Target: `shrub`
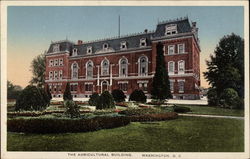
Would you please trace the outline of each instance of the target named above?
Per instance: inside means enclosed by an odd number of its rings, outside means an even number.
[[[220,98],[219,102],[220,106],[225,108],[229,108],[234,109],[232,108],[237,108],[238,104],[237,102],[241,101],[240,100],[238,94],[235,90],[231,88],[228,88],[224,90],[221,95]]]
[[[15,119],[8,119],[7,124],[7,130],[10,132],[17,132],[36,133],[56,133],[77,132],[81,132],[94,131],[102,129],[115,128],[115,127],[124,126],[130,123],[130,121],[128,118],[120,116],[120,117],[116,116],[118,117],[96,117],[89,119],[67,119],[45,118],[37,118],[21,119],[23,118]]]
[[[69,83],[67,83],[63,96],[63,99],[66,100],[72,100],[73,98],[71,94],[70,87]]]
[[[88,100],[89,105],[93,106],[97,106],[97,104],[99,100],[100,97],[98,93],[94,93],[91,95],[90,96],[89,102]]]
[[[187,107],[178,106],[174,105],[173,108],[174,112],[180,113],[184,113],[192,111],[191,110],[191,109]]]
[[[129,98],[129,101],[133,101],[145,103],[147,98],[142,90],[134,90],[131,94]]]
[[[112,96],[108,91],[104,91],[99,98],[98,102],[97,103],[96,109],[102,109],[115,108],[114,100]]]
[[[122,114],[127,116],[140,115],[149,114],[153,114],[160,113],[161,111],[160,109],[148,108],[141,109],[135,108],[129,108],[125,110],[119,112],[119,114]]]
[[[48,104],[48,98],[45,91],[42,89],[38,89],[37,87],[29,85],[23,90],[21,92],[16,101],[15,108],[15,110],[41,110],[46,108]]]
[[[130,119],[131,122],[136,122],[151,121],[156,121],[169,120],[176,119],[178,116],[178,114],[174,112],[167,112],[167,113],[151,114],[147,114],[135,116],[129,116],[126,118]]]
[[[112,95],[113,97],[115,102],[121,102],[125,101],[126,96],[125,95],[123,91],[119,89],[115,89],[112,91]]]
[[[211,88],[210,87],[207,93],[208,103],[209,106],[217,106],[218,104],[218,98],[216,90],[217,89]]]
[[[80,108],[74,101],[70,100],[66,100],[64,103],[64,105],[66,109],[65,114],[70,116],[71,118],[75,118],[80,117],[80,112],[79,108]]]

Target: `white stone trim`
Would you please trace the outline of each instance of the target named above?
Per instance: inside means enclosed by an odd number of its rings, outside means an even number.
[[[175,53],[175,45],[168,45],[168,50],[167,54],[170,55],[176,54]],[[173,53],[170,54],[170,47],[173,47]]]
[[[168,74],[170,75],[174,75],[175,73],[175,62],[173,61],[169,61],[168,64]],[[173,72],[171,71],[170,73],[170,64],[173,63]]]
[[[140,41],[140,47],[146,47],[147,45],[146,38],[141,38]],[[146,45],[141,45],[144,43]]]
[[[185,74],[185,61],[183,60],[179,60],[178,63],[178,74]],[[182,63],[183,61],[183,71],[180,71],[180,63]]]
[[[104,76],[103,72],[104,70],[103,69],[103,65],[104,61],[107,61],[107,74],[105,75],[109,75],[110,63],[110,61],[105,57],[101,62],[101,75]]]
[[[118,81],[118,84],[128,83],[128,81]]]
[[[138,80],[137,83],[148,83],[150,81],[144,80]]]
[[[179,79],[176,81],[181,82],[185,82],[185,79]]]
[[[86,79],[92,79],[94,75],[94,64],[92,60],[88,60],[85,65],[86,71],[85,70]],[[92,69],[91,72],[92,70],[92,77],[88,77],[87,73],[88,71],[88,64],[91,63],[92,67],[91,65]]]
[[[185,52],[185,43],[182,43],[177,45],[177,50],[178,54],[184,54]],[[180,52],[180,46],[183,46],[183,52]]]
[[[119,66],[119,76],[122,77],[127,77],[128,75],[128,59],[124,56],[120,58],[118,62]],[[125,70],[126,68],[125,75],[122,74],[121,65],[122,60],[126,60],[126,67]]]
[[[148,65],[149,61],[147,56],[143,54],[144,55],[141,55],[138,59],[138,76],[147,76],[148,74]],[[141,58],[145,58],[144,57],[146,58],[146,67],[145,74],[142,74],[141,71]]]

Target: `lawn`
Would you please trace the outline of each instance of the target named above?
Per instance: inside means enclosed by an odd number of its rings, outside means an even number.
[[[180,106],[184,106],[189,108],[193,111],[191,112],[187,112],[190,114],[199,114],[214,115],[231,116],[238,116],[243,117],[244,115],[244,110],[232,109],[228,109],[217,107],[202,106],[198,106],[182,105],[178,105]]]
[[[159,122],[146,123],[134,122],[124,127],[101,130],[93,132],[81,133],[47,134],[33,134],[13,133],[9,132],[7,138],[7,150],[10,151],[110,151],[133,152],[144,152],[148,151],[153,152],[244,152],[244,120],[208,118],[194,117],[179,117],[179,119]]]

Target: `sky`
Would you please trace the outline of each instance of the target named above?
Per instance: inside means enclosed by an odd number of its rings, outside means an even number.
[[[28,85],[32,75],[31,71],[31,62],[33,58],[47,50],[52,41],[64,40],[67,39],[75,42],[79,40],[87,41],[113,37],[118,35],[118,17],[120,14],[120,29],[121,35],[140,32],[146,29],[155,31],[158,21],[168,20],[188,16],[190,22],[195,21],[199,30],[199,35],[201,51],[200,55],[201,75],[201,87],[208,87],[208,84],[204,78],[202,72],[206,71],[206,66],[205,61],[209,59],[209,55],[212,54],[217,44],[222,37],[229,34],[234,33],[243,37],[244,33],[244,8],[240,6],[177,6],[179,7],[171,6],[132,6],[128,7],[124,6],[120,7],[116,6],[67,6],[63,7],[51,6],[8,6],[7,27],[7,79],[16,85],[24,87]]]

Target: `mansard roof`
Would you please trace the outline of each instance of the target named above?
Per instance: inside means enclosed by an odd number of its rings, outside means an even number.
[[[77,55],[86,55],[87,53],[87,47],[91,47],[92,49],[92,55],[95,54],[107,52],[115,52],[138,49],[149,48],[147,47],[140,47],[140,39],[145,38],[147,43],[146,46],[151,46],[152,40],[162,37],[166,36],[165,34],[167,25],[176,24],[178,33],[183,33],[192,32],[192,29],[189,22],[187,17],[183,18],[182,18],[160,22],[158,23],[155,31],[148,32],[148,31],[140,33],[128,35],[124,36],[98,40],[86,42],[84,42],[81,44],[74,44],[74,43],[67,40],[66,41],[52,42],[49,49],[47,53],[56,53],[54,52],[53,51],[53,46],[57,44],[60,44],[60,52],[64,51],[68,51],[72,55],[72,51],[75,47],[77,50]],[[121,42],[126,42],[126,49],[121,49]],[[108,44],[108,49],[105,51],[103,51],[103,46],[104,44]]]

